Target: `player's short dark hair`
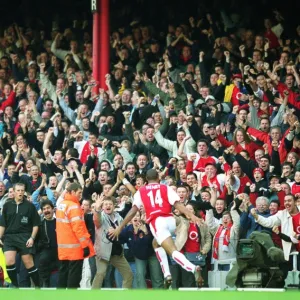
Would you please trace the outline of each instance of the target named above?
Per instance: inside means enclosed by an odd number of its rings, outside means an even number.
[[[154,169],[149,169],[146,174],[146,177],[147,181],[152,181],[157,180],[159,179],[159,175],[157,171]]]

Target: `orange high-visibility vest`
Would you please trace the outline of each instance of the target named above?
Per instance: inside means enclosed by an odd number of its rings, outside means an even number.
[[[68,192],[65,196],[63,201],[57,206],[56,215],[56,229],[58,248],[58,256],[59,260],[79,260],[83,259],[83,249],[89,246],[90,252],[89,257],[94,256],[95,254],[94,248],[84,220],[84,215],[79,202],[77,198],[69,193]]]

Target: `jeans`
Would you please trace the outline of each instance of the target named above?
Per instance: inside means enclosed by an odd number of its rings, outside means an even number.
[[[133,277],[132,288],[136,289],[137,287],[137,279],[136,268],[136,264],[133,262],[128,262],[132,272],[133,273]],[[118,288],[122,288],[122,284],[123,278],[121,274],[118,270],[119,269],[115,269],[114,274],[115,281],[117,289]]]
[[[137,258],[135,258],[136,270],[136,276],[137,288],[140,289],[147,289],[146,280],[147,265],[149,265],[150,276],[152,284],[153,289],[159,289],[164,287],[164,283],[163,276],[160,265],[155,255],[150,256],[147,260],[141,260]]]

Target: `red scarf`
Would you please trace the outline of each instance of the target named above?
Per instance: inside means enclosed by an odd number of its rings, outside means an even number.
[[[225,232],[223,240],[223,246],[228,246],[230,242],[230,238],[231,228],[233,224],[230,224],[226,227],[225,227],[222,225],[220,225],[214,239],[213,248],[213,257],[214,259],[218,259],[219,243],[220,237],[223,230],[225,230]]]
[[[80,160],[83,163],[81,164],[85,164],[87,162],[88,158],[88,157],[91,153],[90,149],[90,145],[87,141],[83,148],[81,153]],[[97,158],[98,155],[98,147],[94,146],[94,153]]]

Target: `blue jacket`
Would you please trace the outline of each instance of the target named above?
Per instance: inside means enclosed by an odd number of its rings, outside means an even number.
[[[243,212],[240,217],[240,227],[241,225],[242,232],[246,232],[246,238],[248,238],[253,231],[267,231],[271,233],[272,233],[272,228],[267,228],[262,226],[258,223],[255,220],[253,216],[249,213],[252,208],[254,208],[254,206],[252,205],[248,207],[248,212]],[[267,217],[271,216],[271,215],[268,209],[266,212],[262,213],[257,212],[257,214],[262,216]]]
[[[149,225],[145,225],[147,226],[148,233],[146,236],[144,232],[140,230],[135,235],[133,225],[129,225],[123,229],[119,237],[119,241],[123,244],[127,243],[128,247],[131,251],[134,256],[135,257],[141,260],[146,260],[155,253],[154,252],[152,245],[153,237],[150,231]]]
[[[32,193],[32,202],[36,208],[38,212],[39,209],[40,211],[40,202],[38,201],[38,197],[40,194],[40,190],[38,189]],[[56,199],[53,192],[49,187],[45,188],[46,193],[48,200],[49,200],[54,204],[52,205],[56,206]]]

